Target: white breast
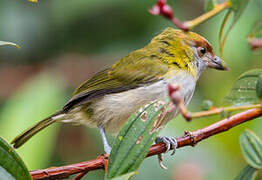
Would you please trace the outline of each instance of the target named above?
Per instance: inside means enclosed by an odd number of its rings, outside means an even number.
[[[186,72],[182,71],[180,72],[175,72],[174,76],[166,80],[162,80],[153,84],[146,86],[130,90],[124,92],[106,95],[98,100],[92,104],[92,108],[94,111],[91,122],[97,122],[97,125],[104,125],[106,129],[112,132],[118,132],[131,114],[135,112],[142,106],[154,100],[160,99],[164,99],[168,94],[167,89],[167,85],[170,84],[176,85],[178,84],[182,86],[180,93],[186,104],[190,101],[194,91],[196,83],[196,79],[192,76]]]

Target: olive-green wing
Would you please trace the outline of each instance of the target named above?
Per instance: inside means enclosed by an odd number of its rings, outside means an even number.
[[[134,54],[131,54],[123,58],[110,68],[104,70],[96,74],[91,78],[79,86],[75,91],[72,97],[63,108],[64,112],[69,110],[73,107],[83,104],[95,98],[101,97],[106,94],[116,93],[121,92],[139,87],[148,84],[155,82],[162,78],[164,74],[168,71],[168,66],[160,61],[156,59],[151,59],[147,57],[143,57],[140,52],[134,52]]]

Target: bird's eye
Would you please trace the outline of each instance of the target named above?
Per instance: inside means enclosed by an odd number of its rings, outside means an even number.
[[[206,53],[206,49],[202,47],[199,48],[199,53],[200,55],[204,55]]]

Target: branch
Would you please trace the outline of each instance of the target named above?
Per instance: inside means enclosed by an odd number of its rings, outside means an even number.
[[[199,142],[207,138],[216,134],[221,133],[247,121],[254,119],[262,115],[262,109],[251,109],[234,115],[229,118],[219,121],[204,128],[197,130],[193,132],[185,132],[185,135],[177,138],[176,139],[178,143],[178,148],[189,146],[195,146]],[[107,161],[108,157],[107,155],[102,155],[97,158],[93,160],[88,161],[69,165],[65,166],[48,168],[49,169],[31,171],[30,172],[34,180],[39,179],[55,179],[68,178],[70,175],[82,173],[86,173],[86,172],[100,169],[104,169]],[[162,153],[166,151],[166,146],[163,143],[152,145],[147,155],[147,157],[155,155]]]
[[[204,22],[223,11],[224,10],[231,7],[231,3],[228,1],[226,1],[220,4],[216,4],[214,8],[208,12],[207,12],[200,16],[192,20],[184,22],[182,22],[178,19],[174,17],[174,14],[172,8],[167,4],[167,0],[158,0],[157,4],[152,7],[149,11],[152,15],[160,15],[168,19],[181,30],[188,31],[194,27]]]
[[[198,25],[206,21],[216,15],[223,11],[223,10],[228,8],[231,7],[231,3],[228,1],[225,2],[220,4],[217,4],[211,11],[207,12],[204,14],[190,21],[183,22],[185,26],[190,28],[191,29],[197,25]]]

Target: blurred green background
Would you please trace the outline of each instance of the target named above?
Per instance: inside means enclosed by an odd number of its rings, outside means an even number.
[[[64,1],[60,0],[40,1],[37,5],[24,0],[16,1],[0,0],[0,39],[17,43],[23,48],[18,49],[11,47],[0,47],[0,136],[4,137],[8,142],[22,131],[28,127],[59,109],[69,98],[75,87],[88,78],[94,73],[111,64],[129,52],[142,47],[154,36],[166,27],[173,25],[162,17],[149,15],[148,10],[157,0],[136,1],[128,0],[78,0]],[[165,155],[165,164],[170,168],[166,171],[159,167],[156,157],[147,158],[143,163],[138,174],[134,179],[140,179],[207,180],[233,179],[246,164],[241,154],[239,143],[239,136],[244,128],[249,128],[262,137],[262,119],[257,119],[235,128],[229,131],[210,138],[200,143],[194,148],[188,147],[177,150],[176,156]],[[46,129],[34,137],[17,151],[24,160],[30,170],[64,165],[92,159],[104,152],[98,130],[80,126],[73,126],[69,124],[57,124]],[[232,70],[228,72],[209,70],[203,74],[199,81],[196,92],[189,106],[190,111],[199,111],[202,100],[207,99],[212,100],[216,106],[222,105],[222,100],[232,86],[235,79],[244,71],[254,68],[262,68],[262,53],[258,51],[254,53],[249,49],[246,38],[256,20],[261,17],[262,0],[253,0],[248,6],[244,13],[230,34],[226,44],[224,58]],[[172,136],[181,136],[185,130],[192,131],[220,120],[220,116],[193,120],[193,122],[187,123],[179,116],[167,125],[161,134]],[[176,16],[183,20],[188,20],[203,13],[204,1],[186,0],[168,0],[174,10]],[[224,13],[193,29],[207,38],[215,48],[218,55],[218,32]],[[83,179],[102,179],[104,171],[92,171]]]

